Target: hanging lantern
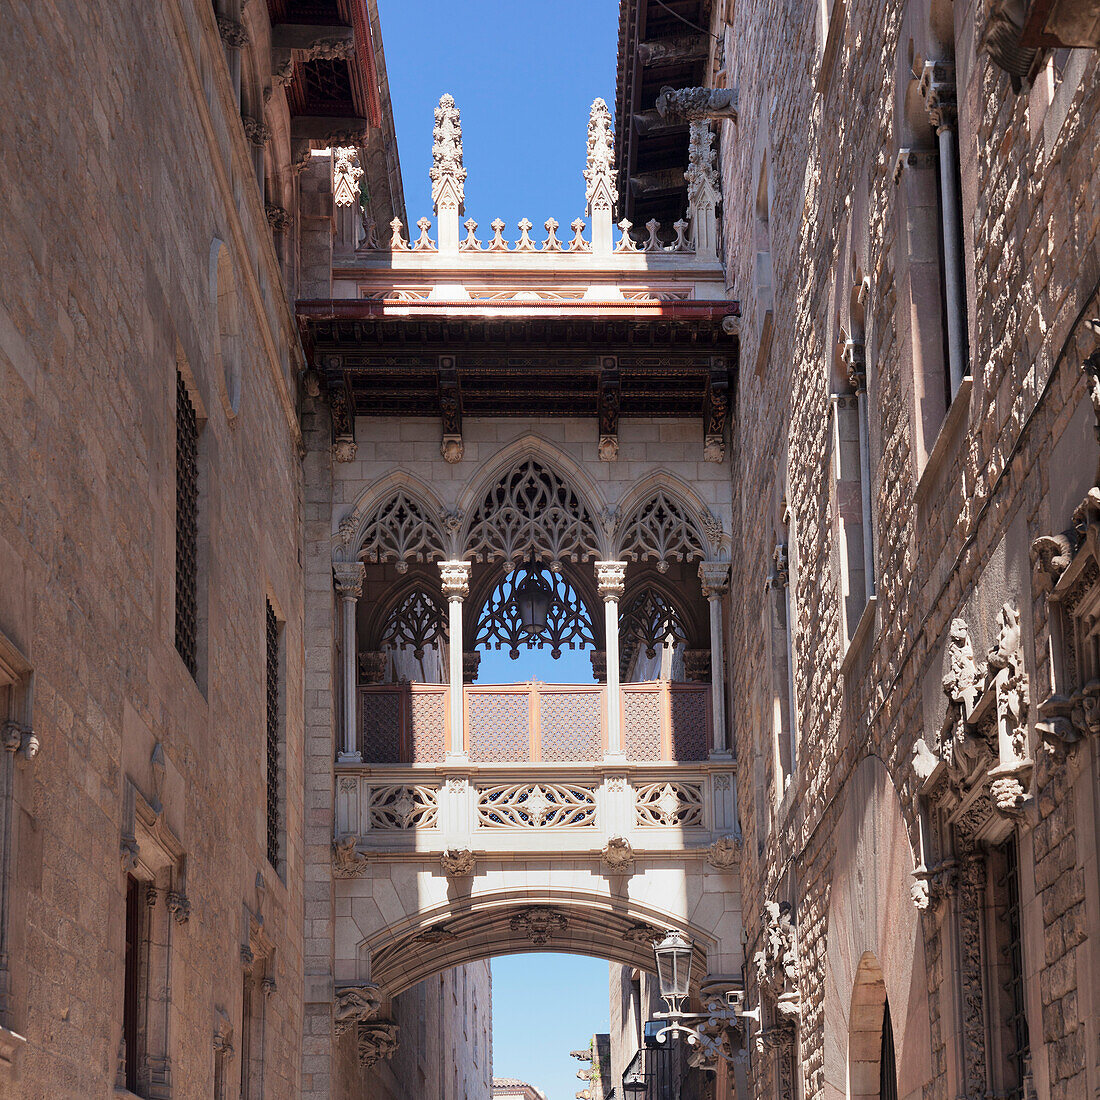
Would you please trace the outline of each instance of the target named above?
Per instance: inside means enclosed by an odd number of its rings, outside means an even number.
[[[551,586],[541,574],[540,570],[534,565],[526,565],[524,577],[516,587],[514,597],[518,611],[521,628],[526,635],[533,637],[541,636],[546,630],[550,603],[553,593]]]
[[[668,1006],[672,1015],[682,1011],[682,1005],[689,995],[692,958],[692,942],[677,931],[671,929],[661,941],[654,946],[661,996]]]

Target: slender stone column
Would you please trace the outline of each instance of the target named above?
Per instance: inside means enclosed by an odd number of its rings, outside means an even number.
[[[729,590],[730,562],[701,562],[698,570],[703,593],[709,603],[711,644],[711,676],[713,731],[713,754],[728,754],[724,691],[725,685],[722,609],[721,599]]]
[[[343,713],[342,746],[336,759],[340,763],[362,763],[362,756],[357,743],[357,674],[356,607],[357,601],[362,595],[365,567],[364,563],[358,561],[333,563],[333,573],[337,592],[341,601],[341,614]]]
[[[926,62],[919,85],[938,139],[944,263],[944,282],[949,359],[950,399],[954,398],[967,371],[967,340],[965,319],[964,276],[961,242],[961,219],[958,189],[957,102],[954,65],[949,62]]]
[[[608,717],[608,757],[623,758],[620,678],[618,606],[624,590],[626,561],[597,561],[595,565],[599,594],[604,601],[605,609],[605,619],[606,679],[608,695],[607,713]]]
[[[472,563],[462,560],[439,562],[442,591],[448,602],[449,616],[449,690],[450,742],[447,754],[449,758],[465,756],[464,728],[463,671],[463,626],[462,621],[463,603],[469,592],[469,582],[472,570]]]

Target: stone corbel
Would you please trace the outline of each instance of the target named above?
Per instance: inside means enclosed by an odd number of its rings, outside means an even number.
[[[40,741],[31,728],[13,720],[6,720],[0,728],[0,741],[4,750],[10,752],[23,763],[32,763],[36,758],[40,749]]]
[[[293,77],[295,58],[303,62],[311,60],[348,60],[355,56],[354,28],[337,26],[315,26],[299,24],[278,24],[272,28],[271,36],[272,42],[271,55],[273,82],[277,85],[284,86],[290,83]]]
[[[599,440],[598,451],[600,460],[610,462],[617,459],[619,450],[618,425],[621,403],[620,375],[617,358],[612,356],[602,357],[599,384]]]
[[[375,1020],[382,1005],[382,998],[379,988],[371,982],[336,986],[334,1010],[334,1033],[337,1038],[348,1033],[363,1023]]]
[[[462,438],[462,408],[460,384],[454,356],[440,356],[438,370],[438,393],[442,428],[441,455],[449,464],[456,464],[462,460],[464,453],[464,446]]]
[[[634,858],[633,848],[629,840],[624,836],[614,836],[609,838],[600,854],[603,865],[611,874],[628,874],[632,870]]]
[[[669,86],[663,86],[656,100],[656,108],[660,116],[668,120],[686,123],[696,121],[726,119],[736,122],[738,118],[738,89],[725,89],[696,87],[676,89]]]
[[[706,848],[706,862],[717,871],[724,872],[731,872],[740,862],[743,840],[741,836],[732,834],[720,837]]]
[[[360,1065],[369,1068],[382,1060],[392,1057],[399,1045],[399,1030],[397,1025],[391,1021],[375,1020],[358,1024],[357,1050]]]
[[[704,407],[704,458],[706,462],[721,463],[725,457],[725,445],[724,438],[726,425],[729,414],[729,372],[726,360],[721,357],[713,357],[710,363]]]
[[[249,39],[246,29],[241,23],[223,15],[216,16],[219,35],[225,47],[239,50],[247,46]]]
[[[367,856],[357,851],[358,836],[349,833],[340,835],[333,840],[332,847],[332,860],[334,877],[338,879],[350,879],[358,877],[364,874],[370,861]]]
[[[946,130],[953,131],[957,130],[957,97],[955,81],[955,68],[953,62],[939,61],[928,61],[916,75],[919,81],[919,91],[924,99],[931,123],[938,134]]]
[[[473,876],[476,864],[476,857],[469,848],[444,850],[440,858],[441,866],[448,879],[463,879]]]
[[[334,441],[332,447],[333,458],[338,462],[350,462],[355,459],[357,452],[357,444],[355,440],[355,413],[354,404],[342,379],[330,388],[328,394]],[[330,371],[341,371],[342,362],[339,356],[329,356],[326,365]]]

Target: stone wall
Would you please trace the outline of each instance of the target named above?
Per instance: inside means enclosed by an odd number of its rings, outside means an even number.
[[[0,255],[0,630],[34,670],[30,718],[40,746],[36,760],[16,764],[9,882],[11,1003],[6,1024],[26,1040],[17,1056],[18,1083],[0,1066],[3,1096],[75,1098],[110,1095],[116,1082],[122,1023],[126,879],[119,847],[129,831],[128,784],[158,813],[153,829],[182,847],[173,882],[190,904],[189,919],[168,920],[151,989],[168,1036],[166,1072],[174,1098],[213,1096],[214,1035],[219,1028],[239,1055],[228,1064],[229,1091],[239,1089],[244,949],[269,951],[262,1008],[264,1097],[297,1096],[302,994],[302,601],[299,437],[290,378],[298,372],[294,331],[211,5],[187,0],[143,7],[17,3],[6,12],[0,142],[4,164]],[[175,646],[176,368],[183,373],[200,418],[200,668],[193,680]],[[265,597],[282,620],[282,852],[276,869],[265,853]],[[237,323],[219,340],[216,257],[223,254],[222,313]]]
[[[826,1069],[831,1058],[846,1059],[847,1030],[829,1048],[830,997],[845,1024],[853,989],[830,990],[827,961],[840,930],[864,925],[866,899],[907,894],[912,883],[895,881],[920,860],[918,782],[909,763],[918,738],[933,745],[945,718],[944,655],[951,619],[966,619],[977,655],[997,642],[997,610],[1005,601],[1020,610],[1030,694],[1028,743],[1033,758],[1046,759],[1035,706],[1052,691],[1052,640],[1045,597],[1033,586],[1028,548],[1037,535],[1064,530],[1094,477],[1096,450],[1080,363],[1093,347],[1080,321],[1096,313],[1100,206],[1095,131],[1100,92],[1092,53],[1047,58],[1031,91],[1019,97],[978,47],[985,14],[981,1],[940,5],[896,0],[751,0],[735,5],[726,61],[739,86],[740,121],[722,125],[726,253],[743,316],[733,482],[735,555],[730,649],[745,849],[742,877],[749,957],[758,949],[764,899],[794,902],[801,964],[799,1054],[804,1096],[840,1096]],[[1019,845],[1027,1009],[1035,1090],[1039,1096],[1081,1096],[1097,1087],[1096,949],[1100,912],[1089,878],[1095,863],[1095,746],[1088,745],[1078,769],[1036,767],[1035,805],[1011,823]],[[918,267],[937,245],[923,233],[913,175],[894,181],[898,149],[919,146],[920,95],[909,75],[914,60],[943,60],[953,46],[958,91],[962,215],[971,388],[965,386],[941,425],[920,390],[922,357],[936,351],[921,335],[935,304],[913,299]],[[830,402],[840,337],[851,334],[853,293],[863,287],[877,603],[867,635],[846,651],[832,510]],[[956,1019],[959,946],[950,904],[934,904],[919,917],[927,960],[926,989],[907,1005],[929,1016],[930,1069],[902,1082],[902,1095],[955,1096],[967,1085],[969,1018]],[[786,793],[777,779],[764,590],[784,494],[792,519],[793,641],[799,760]],[[907,828],[909,851],[866,861],[858,899],[831,898],[839,871],[837,828],[852,793],[855,769],[870,755],[884,764]],[[753,1055],[757,1096],[776,1095],[771,1052]],[[771,253],[773,317],[757,275],[761,250]],[[762,233],[758,195],[765,150],[771,211]],[[886,950],[868,937],[864,951]]]

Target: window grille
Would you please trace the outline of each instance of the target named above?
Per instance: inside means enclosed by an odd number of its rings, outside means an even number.
[[[271,603],[266,601],[266,794],[267,856],[270,863],[277,868],[279,853],[279,689],[280,685],[279,668],[279,624]]]
[[[197,676],[197,598],[198,428],[195,410],[181,372],[177,371],[176,437],[176,647],[193,678]]]
[[[1030,1060],[1029,1037],[1024,1004],[1024,987],[1017,845],[1014,836],[1003,845],[1005,870],[1003,900],[1008,939],[1009,980],[1008,985],[1008,1036],[1010,1044],[1008,1059],[1014,1071],[1015,1085],[1007,1095],[1008,1100],[1023,1100],[1024,1094],[1023,1084]]]

